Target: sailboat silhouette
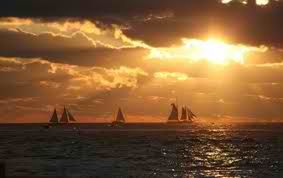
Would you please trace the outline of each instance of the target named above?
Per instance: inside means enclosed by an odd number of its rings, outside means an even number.
[[[74,117],[66,107],[65,106],[61,117],[60,120],[59,120],[56,108],[55,107],[52,115],[49,121],[49,123],[53,125],[62,124],[64,123],[65,124],[72,122],[76,122],[76,119]]]
[[[122,125],[126,123],[126,120],[123,113],[121,108],[119,106],[118,111],[116,117],[116,118],[112,123],[112,125]]]
[[[180,119],[179,120],[178,106],[177,106],[173,103],[170,105],[172,106],[172,110],[168,118],[167,123],[180,123],[189,122],[193,122],[193,119],[197,117],[196,116],[188,107],[184,106],[182,107],[182,111]]]

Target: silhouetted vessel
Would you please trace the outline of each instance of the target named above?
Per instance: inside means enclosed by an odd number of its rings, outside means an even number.
[[[64,107],[64,110],[60,119],[59,121],[58,115],[56,109],[57,108],[55,108],[51,117],[49,121],[49,124],[44,126],[46,128],[50,128],[50,127],[59,125],[63,124],[67,124],[71,122],[76,122],[76,121],[72,114]]]
[[[58,124],[59,122],[59,121],[58,117],[57,112],[55,107],[51,118],[49,122],[50,123],[54,124]]]
[[[119,107],[115,121],[112,122],[112,126],[117,126],[124,125],[126,122],[124,115],[121,108]]]
[[[168,118],[167,124],[168,122],[170,124],[175,123],[173,124],[180,123],[189,123],[193,122],[193,119],[196,118],[196,115],[187,107],[186,106],[182,107],[182,111],[180,119],[179,120],[178,114],[179,116],[178,111],[178,106],[177,106],[173,103],[170,105],[172,106],[172,110]]]

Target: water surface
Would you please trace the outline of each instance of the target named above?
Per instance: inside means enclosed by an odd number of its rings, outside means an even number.
[[[170,126],[163,124],[133,124],[118,128],[112,128],[104,124],[77,124],[70,127],[43,129],[41,125],[37,124],[0,125],[0,159],[6,162],[8,176],[15,176],[29,175],[34,176],[79,176],[84,177],[88,176],[101,177],[224,177],[283,177],[283,124],[212,124],[208,125],[198,124],[187,126]],[[73,130],[73,126],[80,128]]]

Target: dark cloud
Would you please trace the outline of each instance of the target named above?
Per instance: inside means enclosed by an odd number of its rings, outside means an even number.
[[[1,2],[0,11],[0,17],[7,17],[37,18],[43,21],[57,21],[61,19],[88,19],[94,21],[101,21],[100,25],[106,25],[117,24],[129,27],[123,30],[127,35],[135,39],[140,39],[151,45],[160,46],[164,46],[171,45],[179,42],[180,38],[185,37],[195,38],[199,37],[204,38],[210,33],[218,35],[222,35],[232,41],[258,45],[263,44],[282,47],[282,40],[281,30],[283,26],[281,22],[283,15],[283,6],[281,2],[274,2],[267,6],[263,7],[252,7],[248,5],[233,3],[226,5],[220,3],[220,0],[177,0],[173,1],[169,0],[156,0],[152,1],[148,0],[125,0],[122,2],[118,0],[112,0],[98,1],[86,0],[82,2],[78,0],[59,1],[47,0],[36,1],[36,0],[6,0]]]
[[[142,61],[142,56],[148,53],[148,49],[138,48],[123,48],[119,49],[113,48],[109,48],[101,46],[94,46],[97,45],[82,33],[77,33],[70,37],[55,35],[51,33],[45,33],[38,35],[36,35],[17,30],[18,31],[4,30],[0,30],[0,56],[7,57],[36,58],[43,58],[53,62],[78,65],[85,66],[105,66],[109,67],[114,66],[128,65],[129,66],[135,66],[139,65]]]

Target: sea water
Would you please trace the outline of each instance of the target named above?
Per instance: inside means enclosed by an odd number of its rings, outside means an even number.
[[[283,177],[283,124],[278,123],[268,124],[261,123],[235,124],[201,124],[185,125],[147,124],[132,124],[119,127],[111,127],[106,124],[78,124],[47,129],[38,124],[20,124],[0,125],[0,162],[6,162],[7,176],[47,176],[88,177],[183,177]]]

